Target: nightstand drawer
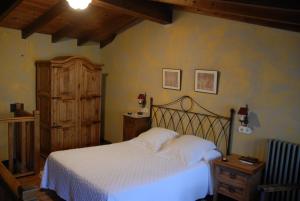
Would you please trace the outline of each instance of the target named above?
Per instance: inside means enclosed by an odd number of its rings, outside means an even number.
[[[225,183],[220,182],[217,189],[217,192],[227,196],[233,198],[237,200],[243,200],[244,194],[245,194],[245,190],[243,188],[239,188]]]
[[[233,154],[227,156],[227,162],[220,159],[213,160],[214,168],[214,176],[215,181],[214,194],[214,201],[222,201],[218,198],[220,193],[225,196],[230,197],[236,200],[241,201],[258,201],[258,196],[257,185],[259,184],[261,176],[262,171],[264,167],[264,162],[259,162],[255,165],[249,165],[239,162],[240,155]]]
[[[234,170],[225,168],[223,167],[217,167],[217,179],[228,184],[234,185],[235,186],[242,187],[246,186],[248,179],[247,175],[244,174]]]

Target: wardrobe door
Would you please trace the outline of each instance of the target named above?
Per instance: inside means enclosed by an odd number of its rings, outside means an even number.
[[[81,80],[80,81],[80,117],[81,121],[80,126],[80,131],[81,145],[82,147],[86,146],[90,146],[99,145],[100,141],[100,115],[101,85],[101,69],[94,66],[86,62],[83,62],[80,69]]]
[[[74,148],[78,146],[77,122],[78,122],[77,115],[78,117],[77,89],[76,84],[77,86],[77,69],[78,67],[76,61],[72,61],[57,67],[52,68],[53,72],[52,89],[52,104],[51,127],[53,128],[51,136],[52,138],[52,146],[53,150],[57,150],[64,149]]]
[[[62,98],[63,99],[52,99],[52,112],[51,119],[52,117],[52,122],[51,126],[54,127],[75,127],[76,125],[77,117],[76,119],[77,113],[77,105],[76,101]]]
[[[87,62],[83,61],[81,64],[80,83],[81,84],[80,91],[81,98],[90,97],[96,97],[96,98],[101,96],[101,68],[99,67],[97,67]]]
[[[99,145],[100,141],[100,98],[86,98],[81,100],[81,109],[80,107],[81,114],[80,135],[81,141],[81,145],[82,147]]]
[[[77,138],[76,132],[74,127],[57,127],[51,129],[51,134],[52,138],[51,145],[52,149],[51,151],[63,150],[68,149],[76,148],[78,147]]]
[[[77,65],[76,60],[63,64],[59,66],[52,66],[52,97],[54,98],[58,98],[71,99],[75,100],[76,96],[76,80],[77,76],[76,75],[77,69]]]

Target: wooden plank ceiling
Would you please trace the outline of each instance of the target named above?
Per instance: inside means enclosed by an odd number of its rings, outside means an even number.
[[[4,0],[3,7],[1,1],[0,20],[0,26],[22,30],[22,38],[26,39],[35,32],[48,34],[52,35],[52,42],[57,42],[64,38],[73,38],[78,39],[78,45],[82,45],[90,41],[100,42],[100,46],[103,47],[113,40],[117,34],[145,19],[148,19],[163,24],[167,24],[172,22],[172,11],[170,6],[159,3],[153,2],[136,3],[138,0],[128,0],[124,3],[118,0],[94,0],[92,4],[86,10],[80,11],[72,9],[65,0],[49,0],[45,1],[39,0]]]
[[[261,1],[255,0],[93,0],[92,4],[85,10],[79,11],[71,9],[65,0],[1,0],[0,15],[0,26],[22,30],[22,38],[26,39],[36,32],[48,34],[52,35],[52,42],[58,42],[64,38],[76,38],[78,46],[86,44],[89,41],[100,42],[100,47],[103,47],[110,43],[118,34],[127,29],[144,20],[150,20],[162,24],[172,23],[172,12],[174,8],[202,14],[214,16],[284,29],[300,32],[300,8],[298,0],[265,0]]]
[[[152,1],[171,4],[180,9],[201,14],[212,16],[220,17],[249,23],[278,28],[294,31],[300,32],[300,0],[152,0]]]

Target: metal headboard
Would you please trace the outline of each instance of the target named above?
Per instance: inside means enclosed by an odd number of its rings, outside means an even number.
[[[231,148],[232,130],[234,114],[235,113],[234,109],[230,109],[230,116],[228,117],[222,116],[210,111],[199,104],[199,103],[189,96],[182,96],[176,100],[166,104],[160,105],[153,105],[153,98],[151,98],[150,102],[150,107],[151,127],[161,127],[170,129],[176,131],[182,135],[186,134],[190,134],[198,136],[202,138],[210,140],[214,142],[220,151],[221,151],[227,155],[230,154]],[[195,105],[197,108],[193,109]]]

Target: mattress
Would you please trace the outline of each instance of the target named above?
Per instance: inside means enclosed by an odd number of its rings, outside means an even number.
[[[54,190],[62,198],[68,201],[167,201],[194,201],[197,199],[205,197],[211,190],[211,174],[209,162],[202,161],[190,167],[185,166],[179,159],[163,157],[158,154],[151,151],[130,141],[108,145],[85,148],[54,152],[50,154],[45,164],[44,171],[41,184],[41,188]]]

